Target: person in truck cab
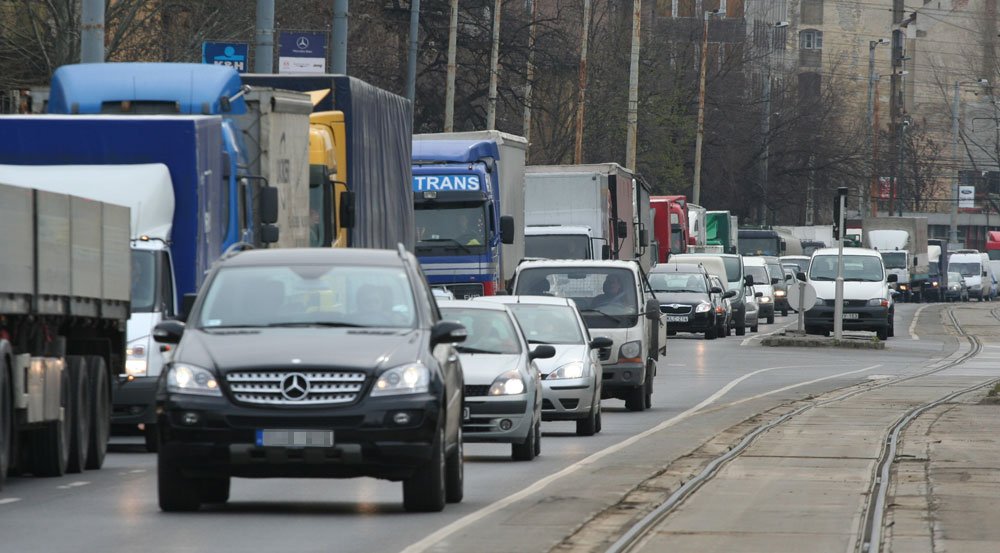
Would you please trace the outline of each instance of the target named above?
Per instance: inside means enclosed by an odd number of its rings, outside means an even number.
[[[630,299],[626,286],[622,281],[620,276],[616,274],[609,274],[606,278],[603,284],[603,294],[596,296],[594,306],[599,307],[612,306],[627,307]]]
[[[476,246],[482,245],[482,238],[484,234],[483,222],[481,217],[475,217],[468,212],[461,212],[458,217],[458,225],[459,231],[457,235],[459,238],[459,242],[465,245]]]

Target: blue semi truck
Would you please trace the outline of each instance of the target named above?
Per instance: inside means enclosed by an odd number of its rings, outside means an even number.
[[[505,288],[524,252],[524,170],[526,143],[524,138],[493,131],[483,132],[414,135],[412,178],[416,227],[416,253],[430,284],[447,288],[459,299],[492,294]]]
[[[239,213],[244,196],[230,194],[223,167],[226,160],[219,146],[224,122],[217,116],[35,116],[0,117],[0,175],[7,184],[38,187],[132,207],[132,311],[128,328],[126,369],[114,389],[114,410],[112,422],[120,428],[153,423],[152,399],[162,362],[158,346],[151,341],[151,330],[162,318],[176,315],[185,295],[196,292],[208,267],[228,249],[228,237],[254,234],[271,240],[277,230],[272,224],[279,206],[273,188],[263,189],[257,206],[264,220],[255,230]],[[155,444],[155,434],[147,431],[148,445]]]

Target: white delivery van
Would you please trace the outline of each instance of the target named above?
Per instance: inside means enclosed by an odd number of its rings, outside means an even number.
[[[894,303],[889,283],[897,280],[897,274],[887,274],[881,254],[876,250],[860,248],[844,248],[843,330],[874,331],[882,341],[894,336]],[[812,257],[806,279],[816,290],[815,305],[805,312],[805,329],[808,334],[827,334],[834,329],[835,285],[838,272],[838,248],[825,248],[816,251]]]

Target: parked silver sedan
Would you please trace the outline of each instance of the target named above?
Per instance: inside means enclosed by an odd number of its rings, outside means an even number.
[[[540,453],[542,396],[540,373],[534,360],[554,357],[556,352],[552,346],[542,345],[531,347],[510,310],[499,304],[467,300],[455,301],[439,300],[439,306],[443,319],[457,321],[466,327],[468,334],[466,341],[456,346],[460,356],[465,380],[465,410],[463,414],[463,441],[468,442],[495,442],[512,444],[512,456],[514,460],[531,460]]]
[[[599,356],[600,348],[613,346],[611,340],[603,337],[591,339],[586,325],[572,299],[541,296],[493,296],[476,298],[479,302],[503,303],[514,313],[530,344],[550,345],[555,348],[555,356],[537,363],[542,376],[543,394],[542,419],[546,421],[576,420],[576,434],[583,436],[591,436],[601,431],[601,391],[602,373]]]

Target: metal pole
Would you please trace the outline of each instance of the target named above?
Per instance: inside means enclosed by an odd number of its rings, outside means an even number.
[[[587,61],[589,34],[589,24],[591,9],[591,0],[584,0],[583,26],[581,42],[581,54],[579,68],[579,78],[576,123],[576,131],[574,155],[574,164],[583,164],[583,145],[584,123],[586,90],[587,80]]]
[[[872,150],[872,172],[869,187],[874,188],[877,186],[877,169],[875,165],[874,147],[876,130],[874,126],[874,111],[875,57],[876,41],[869,41],[868,89],[867,115],[869,148]],[[869,203],[874,195],[874,189],[866,194],[861,194],[861,217],[864,218],[869,211]]]
[[[906,129],[907,125],[903,122],[905,117],[901,119],[899,126],[899,136],[898,151],[899,167],[896,181],[895,192],[895,198],[897,209],[897,215],[902,217],[903,211],[903,198],[902,194],[903,188],[905,169],[905,145]]]
[[[254,56],[254,72],[268,74],[274,72],[273,54],[274,50],[274,16],[275,4],[274,0],[257,0],[256,13],[255,45]]]
[[[838,228],[840,229],[838,243],[838,270],[835,285],[834,339],[841,340],[843,336],[843,288],[844,280],[843,273],[844,265],[843,258],[844,238],[846,231],[844,224],[846,189],[840,188],[838,191],[839,213]]]
[[[333,36],[331,64],[333,74],[347,74],[347,51],[348,29],[348,21],[349,13],[348,0],[334,0],[333,24],[332,31]]]
[[[500,37],[501,11],[502,0],[495,0],[493,27],[493,38],[491,55],[490,74],[487,120],[486,124],[488,130],[495,130],[496,126],[496,118],[498,75],[498,60]]]
[[[952,200],[950,208],[949,231],[949,242],[954,245],[958,240],[958,210],[959,188],[959,158],[958,154],[960,126],[959,120],[960,98],[960,84],[957,80],[954,85],[954,92],[952,110],[952,157],[955,165],[954,170],[952,190]]]
[[[639,71],[639,62],[641,35],[640,29],[641,19],[641,8],[642,0],[633,0],[633,18],[629,84],[627,114],[626,168],[634,172],[636,168],[638,87]]]
[[[81,63],[103,63],[105,59],[105,0],[83,0],[81,10],[81,32],[80,41]]]
[[[700,206],[700,195],[703,141],[704,137],[704,127],[707,65],[709,20],[710,12],[705,12],[704,17],[699,83],[698,109],[693,182],[692,203]]]
[[[454,127],[453,123],[454,117],[455,88],[456,68],[456,51],[458,11],[458,0],[451,0],[451,14],[449,28],[449,38],[447,60],[446,93],[446,98],[444,132],[452,132]]]
[[[531,138],[531,117],[532,89],[534,77],[534,68],[537,10],[538,4],[538,0],[529,0],[531,3],[531,19],[529,27],[528,60],[526,72],[525,103],[523,121],[523,134],[528,144],[530,150]],[[526,164],[529,160],[528,152],[526,152]]]
[[[874,85],[873,127],[873,138],[874,140],[872,149],[873,159],[873,163],[874,186],[872,192],[872,217],[878,217],[878,198],[881,194],[881,180],[878,174],[878,164],[880,139],[879,132],[880,118],[879,97],[878,86],[881,78],[877,76]]]
[[[767,214],[768,178],[770,118],[771,102],[771,73],[769,64],[766,80],[764,86],[763,140],[764,144],[761,167],[761,184],[762,191],[760,205],[760,225],[767,225],[768,219]]]
[[[408,61],[407,88],[407,97],[410,101],[412,105],[415,101],[415,85],[418,48],[420,9],[420,0],[411,0],[410,35],[410,39]]]

